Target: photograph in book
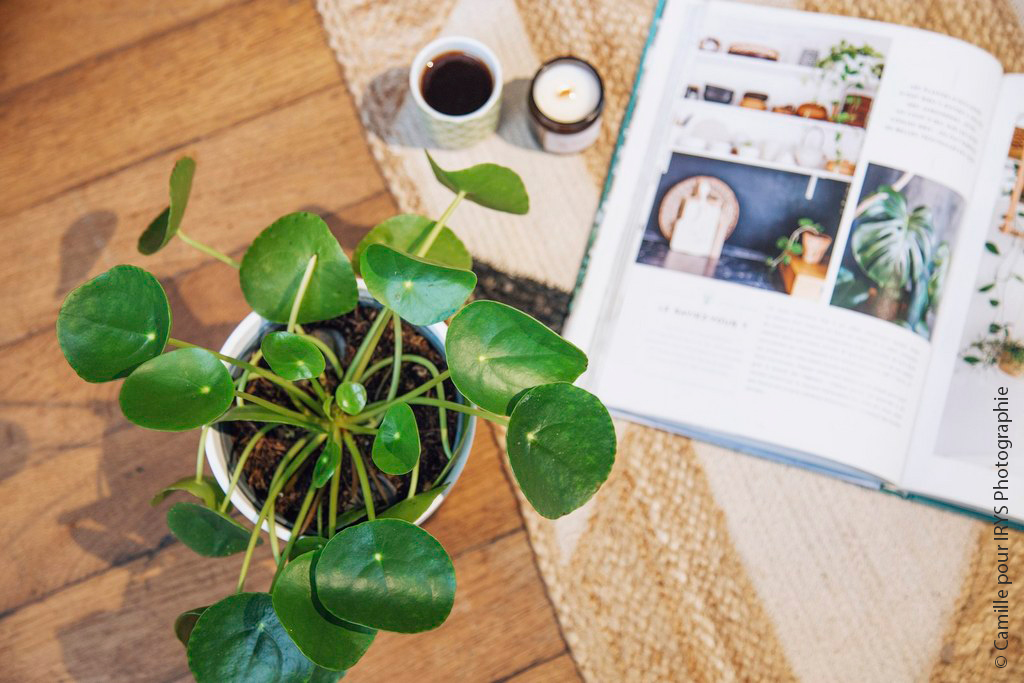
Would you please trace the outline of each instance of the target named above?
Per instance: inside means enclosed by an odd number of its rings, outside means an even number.
[[[1024,119],[1023,115],[1018,118],[1001,176],[998,199],[989,224],[979,269],[960,345],[960,356],[954,368],[937,445],[937,455],[989,462],[992,453],[976,435],[991,429],[990,397],[1001,387],[1006,387],[1012,397],[1024,390],[1024,253],[1024,203],[1021,196],[1024,188]]]
[[[692,63],[685,90],[675,105],[671,137],[672,155],[659,183],[636,260],[640,263],[736,283],[811,300],[821,300],[840,219],[857,165],[865,132],[884,70],[888,39],[827,30],[810,33],[791,27],[710,15],[702,28],[705,36],[691,49]]]
[[[851,231],[837,276],[831,304],[893,322],[926,338],[930,338],[950,262],[951,252],[964,210],[964,199],[957,193],[941,184],[906,171],[870,164],[866,172]]]

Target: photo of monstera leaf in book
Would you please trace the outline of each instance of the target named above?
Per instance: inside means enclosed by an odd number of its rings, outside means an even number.
[[[911,173],[872,164],[867,170],[851,233],[836,280],[831,301],[832,305],[850,309],[898,324],[926,338],[930,338],[950,261],[950,253],[963,211],[963,200],[957,193],[935,182]]]

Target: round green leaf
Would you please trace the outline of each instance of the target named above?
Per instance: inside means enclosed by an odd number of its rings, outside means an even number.
[[[146,428],[165,431],[182,431],[195,428],[211,422],[225,412],[231,404],[234,394],[233,382],[230,374],[223,364],[208,351],[197,348],[185,348],[155,357],[138,367],[123,383],[119,397],[122,412],[131,421]]]
[[[187,648],[189,666],[198,683],[306,683],[314,672],[315,666],[294,644],[274,611],[271,595],[264,593],[240,593],[228,597],[208,608],[199,619],[194,628]]]
[[[887,185],[883,185],[877,189],[884,198],[869,205],[853,230],[851,241],[854,259],[868,277],[882,288],[901,288],[927,275],[935,250],[933,216],[930,208],[924,205],[911,209],[904,194]]]
[[[325,444],[315,464],[312,479],[312,487],[319,488],[325,485],[331,478],[335,472],[340,462],[342,453],[339,445],[333,440],[328,440]]]
[[[184,214],[188,202],[196,164],[190,157],[183,157],[176,162],[170,177],[170,202],[168,207],[155,218],[139,238],[138,243],[138,250],[143,254],[152,254],[163,248],[177,232]]]
[[[511,169],[491,163],[480,164],[460,171],[447,171],[440,168],[428,152],[427,157],[436,178],[445,186],[454,192],[465,192],[468,200],[488,208],[515,214],[526,214],[529,209],[529,199],[521,178]]]
[[[414,255],[436,223],[427,217],[414,214],[400,214],[386,220],[372,228],[359,243],[353,253],[352,262],[358,267],[363,251],[371,244],[382,244],[409,255]],[[472,258],[465,246],[452,230],[444,226],[423,258],[433,263],[459,269],[468,270],[472,268]]]
[[[208,508],[217,508],[224,499],[224,494],[215,478],[211,476],[204,476],[198,482],[193,475],[182,479],[162,489],[151,499],[150,504],[156,506],[169,496],[174,491],[182,491],[201,499]]]
[[[376,300],[397,312],[400,317],[415,325],[429,325],[444,320],[460,308],[476,286],[476,276],[472,271],[449,268],[406,255],[380,244],[373,244],[368,246],[361,256],[361,272],[367,287]]]
[[[356,415],[362,411],[367,402],[367,393],[365,388],[362,384],[355,382],[344,382],[338,386],[336,393],[336,399],[337,403],[345,413],[352,415]]]
[[[510,412],[512,399],[523,390],[542,384],[557,382],[573,382],[587,368],[587,357],[582,351],[533,318],[507,305],[492,301],[476,301],[469,304],[452,319],[446,338],[447,358],[453,382],[462,394],[484,409],[501,414]]]
[[[324,431],[322,426],[315,423],[303,420],[296,417],[287,416],[260,406],[247,404],[242,406],[234,406],[211,422],[215,423],[233,421],[243,421],[286,424],[302,427],[309,431],[320,432]]]
[[[293,381],[317,377],[325,371],[325,360],[321,351],[311,342],[296,334],[285,331],[277,331],[266,335],[261,342],[261,350],[265,359],[275,373],[288,380]]]
[[[244,296],[252,308],[263,317],[274,322],[287,322],[300,283],[313,254],[317,256],[315,267],[298,312],[297,322],[304,323],[330,319],[353,310],[358,302],[358,290],[351,264],[327,226],[320,217],[310,213],[298,212],[280,218],[262,232],[248,249],[241,263],[240,280]]]
[[[250,531],[223,513],[194,503],[182,503],[174,504],[167,512],[167,524],[174,536],[199,555],[210,557],[223,557],[245,550],[249,541]]]
[[[118,265],[76,288],[64,300],[57,321],[57,336],[64,356],[78,375],[90,382],[104,382],[123,377],[144,362],[160,354],[166,344],[171,326],[171,312],[165,292],[154,276],[142,269],[127,265]]]
[[[509,422],[506,438],[509,461],[522,492],[534,508],[543,516],[554,519],[573,511],[592,497],[611,472],[616,449],[616,437],[611,419],[605,407],[596,397],[582,389],[566,383],[541,385],[529,391],[518,401]]]
[[[376,634],[374,630],[345,622],[332,615],[321,605],[312,585],[315,552],[309,552],[293,560],[287,564],[274,585],[272,593],[274,609],[286,631],[303,654],[319,666],[336,671],[352,667],[363,655],[371,644]]]
[[[192,631],[200,616],[209,608],[205,606],[188,610],[179,615],[174,622],[174,628],[176,636],[183,645],[187,646]]]
[[[339,531],[323,549],[314,574],[317,594],[324,608],[343,620],[377,629],[406,633],[420,632],[435,628],[444,622],[453,607],[456,585],[453,564],[441,544],[428,533],[413,524],[398,519],[376,519]]]
[[[394,475],[404,474],[412,470],[419,458],[421,449],[418,427],[411,407],[405,403],[398,403],[387,410],[379,427],[372,446],[372,460],[381,471]]]
[[[391,518],[404,520],[414,524],[430,506],[436,498],[444,492],[449,486],[444,485],[403,500],[388,508],[379,514],[377,518]]]

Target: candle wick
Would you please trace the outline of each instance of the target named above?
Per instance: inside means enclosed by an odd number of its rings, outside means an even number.
[[[572,87],[564,87],[558,91],[558,97],[566,97],[573,98],[575,97],[575,93]]]

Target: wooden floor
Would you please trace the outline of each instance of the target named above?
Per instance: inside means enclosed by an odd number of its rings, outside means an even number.
[[[0,681],[188,681],[184,652],[170,629],[176,613],[227,595],[237,576],[238,558],[214,560],[197,557],[168,535],[162,511],[146,504],[157,488],[189,473],[198,434],[167,435],[132,427],[119,415],[114,384],[90,385],[79,380],[61,359],[53,328],[62,297],[80,282],[121,262],[141,265],[160,277],[172,301],[175,337],[217,347],[246,311],[234,271],[176,242],[156,256],[142,257],[134,250],[138,233],[167,202],[166,179],[175,158],[191,153],[199,166],[187,220],[190,234],[236,256],[259,230],[284,213],[304,208],[324,215],[347,250],[376,222],[396,210],[360,134],[359,119],[326,42],[312,0],[2,0],[0,7],[0,437]],[[417,636],[382,635],[346,681],[513,681],[517,683],[579,680],[538,575],[493,432],[483,429],[454,495],[427,525],[455,559],[459,588],[453,614],[440,630]],[[270,574],[264,557],[250,583],[265,589]]]

